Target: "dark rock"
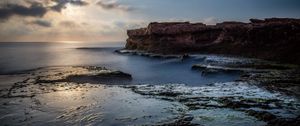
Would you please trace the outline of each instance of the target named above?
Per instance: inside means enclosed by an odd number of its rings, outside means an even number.
[[[62,81],[69,82],[86,83],[99,83],[116,84],[128,84],[132,80],[132,76],[130,74],[124,73],[120,71],[111,71],[113,72],[104,73],[100,73],[96,75],[71,75],[67,77]]]
[[[272,120],[269,122],[268,122],[267,126],[299,126],[300,122],[300,116],[296,117],[298,118],[290,119],[276,119]]]
[[[194,118],[192,115],[185,115],[181,117],[180,117],[177,119],[168,123],[157,125],[160,126],[200,126],[202,125],[196,124],[195,124],[191,122]]]
[[[204,76],[210,74],[215,74],[223,72],[229,73],[236,72],[241,72],[245,70],[242,68],[234,68],[234,67],[232,68],[224,66],[214,66],[201,64],[197,64],[192,66],[192,70],[197,70],[202,71],[202,75]]]
[[[175,97],[180,96],[178,95],[182,95],[182,93],[178,92],[171,91],[167,91],[165,92],[159,92],[158,95],[161,96]]]
[[[271,91],[275,91],[273,90],[279,91],[288,95],[293,95],[299,97],[300,95],[300,70],[298,69],[294,69],[292,70],[278,70],[274,71],[256,72],[246,73],[240,78],[244,81],[253,81],[257,82],[258,86],[261,86]]]
[[[194,70],[203,70],[207,68],[207,65],[195,64],[197,65],[193,65],[192,68]]]
[[[186,116],[181,120],[186,121],[191,121],[195,118],[192,116]]]
[[[167,23],[150,23],[147,28],[136,29],[127,31],[128,37],[126,45],[126,49],[133,50],[142,50],[148,52],[163,54],[181,54],[194,52],[201,53],[226,54],[235,55],[265,59],[296,64],[300,64],[300,53],[298,50],[300,46],[300,19],[278,18],[270,18],[264,20],[254,19],[250,19],[250,23],[236,22],[225,22],[214,25],[207,25],[200,23],[179,22]]]
[[[169,55],[154,53],[149,53],[144,51],[134,50],[120,49],[122,50],[115,50],[116,53],[123,54],[127,54],[136,55],[148,57],[155,58],[162,58],[167,59],[178,58],[182,58],[182,56],[178,55]],[[189,57],[188,55],[184,55],[185,60],[186,58],[190,58]]]
[[[269,122],[269,121],[277,119],[276,118],[276,116],[270,113],[265,111],[260,111],[248,110],[245,112],[251,116],[253,116],[261,120]]]
[[[82,66],[77,66],[75,67],[71,71],[67,71],[65,72],[52,75],[44,76],[37,76],[35,82],[35,84],[48,83],[66,82],[85,83],[97,83],[116,84],[129,84],[132,79],[132,77],[130,74],[122,72],[123,71],[113,71],[109,70],[104,67],[89,66],[85,66],[81,67]],[[88,70],[85,72],[80,72],[80,71],[82,68]],[[73,74],[71,74],[67,73],[69,72]]]
[[[106,73],[101,73],[96,76],[102,77],[106,77],[117,78],[121,78],[132,79],[132,76],[130,74],[119,71],[114,71]]]

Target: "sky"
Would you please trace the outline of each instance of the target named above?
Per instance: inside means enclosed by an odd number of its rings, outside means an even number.
[[[146,27],[149,22],[185,21],[196,22],[202,22],[208,24],[213,24],[224,21],[240,21],[247,22],[251,18],[258,18],[260,19],[273,17],[290,18],[300,18],[300,0],[0,0],[0,42],[64,42],[68,41],[87,42],[121,42],[125,41],[127,37],[126,32],[127,29],[133,29],[142,27]]]

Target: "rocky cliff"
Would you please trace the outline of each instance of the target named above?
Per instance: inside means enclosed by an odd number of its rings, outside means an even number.
[[[250,19],[250,23],[236,22],[225,22],[214,25],[206,25],[202,23],[177,22],[163,23],[154,22],[149,24],[147,28],[136,29],[127,31],[128,37],[126,45],[126,49],[135,50],[141,50],[149,52],[165,54],[196,53],[224,54],[251,57],[297,64],[300,64],[300,19],[278,18],[263,19],[265,20],[254,19]]]

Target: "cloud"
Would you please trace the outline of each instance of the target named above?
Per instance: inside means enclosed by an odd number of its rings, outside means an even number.
[[[58,24],[67,28],[74,28],[78,26],[75,22],[71,21],[63,21]]]
[[[41,5],[42,4],[37,3],[33,3],[32,5],[28,7],[20,5],[14,4],[8,4],[4,7],[0,8],[0,20],[4,20],[9,18],[14,15],[24,16],[41,17],[45,15],[47,11],[48,10]]]
[[[81,6],[85,6],[89,4],[88,2],[81,0],[69,0],[69,3],[75,5]]]
[[[44,27],[51,27],[52,25],[52,23],[50,21],[38,19],[39,20],[35,20],[29,23],[32,24]]]
[[[42,17],[50,10],[54,11],[61,12],[62,9],[66,8],[67,3],[68,4],[76,6],[84,6],[88,5],[88,3],[82,0],[42,0],[44,1],[36,0],[19,0],[18,2],[11,0],[13,1],[9,1],[6,3],[2,1],[1,3],[0,1],[0,20],[2,20],[2,21],[10,18],[10,17],[15,15],[20,16],[24,16],[38,17]]]
[[[51,0],[57,4],[53,6],[52,5],[51,9],[58,12],[61,12],[61,10],[66,8],[66,4],[69,4],[79,6],[85,6],[89,4],[88,2],[81,0]]]
[[[218,19],[214,17],[207,17],[209,18],[205,18],[201,21],[205,24],[210,25],[216,25],[214,24],[218,23]]]
[[[147,25],[147,23],[143,21],[128,22],[118,21],[117,21],[112,24],[118,28],[127,30],[128,29],[134,29],[141,28]]]
[[[102,0],[98,2],[97,1],[97,5],[98,5],[105,9],[116,9],[126,11],[130,11],[134,10],[134,8],[127,5],[123,5],[119,3],[116,2],[118,1],[112,0],[106,1]]]

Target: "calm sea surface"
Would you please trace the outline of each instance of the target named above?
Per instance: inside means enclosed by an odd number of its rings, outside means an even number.
[[[234,73],[230,74],[221,73],[219,74],[208,76],[201,76],[200,72],[191,70],[191,66],[194,64],[204,62],[199,59],[193,57],[182,62],[180,59],[171,59],[153,58],[138,56],[116,54],[114,51],[123,47],[125,43],[49,43],[6,43],[0,43],[0,74],[12,73],[41,67],[54,66],[100,66],[129,73],[133,76],[132,84],[159,84],[176,83],[185,84],[193,86],[202,85],[217,82],[224,82],[231,81],[238,78],[239,75]]]

